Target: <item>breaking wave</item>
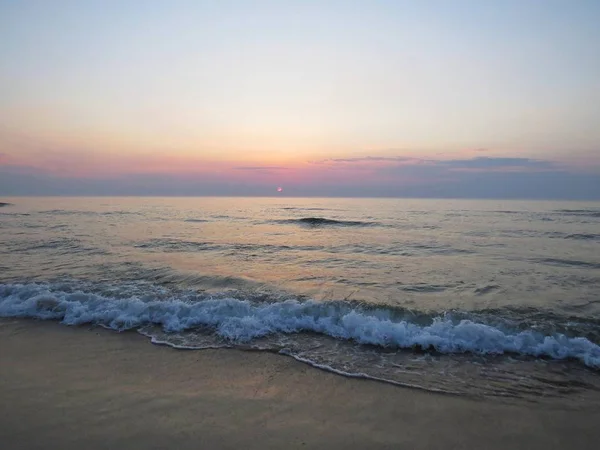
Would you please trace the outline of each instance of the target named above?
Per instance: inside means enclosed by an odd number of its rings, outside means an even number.
[[[311,333],[328,338],[389,349],[410,349],[420,351],[433,351],[444,354],[502,355],[507,354],[560,360],[574,359],[591,368],[600,369],[600,346],[585,338],[557,333],[547,334],[531,329],[521,330],[487,324],[464,318],[454,319],[449,315],[440,315],[424,322],[404,317],[397,317],[393,310],[385,308],[367,308],[348,302],[324,302],[289,300],[270,302],[254,302],[233,297],[205,297],[189,294],[160,298],[138,295],[127,297],[90,292],[48,284],[0,284],[0,316],[59,320],[68,325],[94,324],[120,331],[158,325],[167,334],[205,328],[232,345],[244,344],[273,335],[288,335]]]

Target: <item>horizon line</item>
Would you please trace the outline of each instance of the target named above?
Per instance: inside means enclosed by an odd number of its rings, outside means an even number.
[[[0,195],[6,199],[15,198],[122,198],[256,198],[309,199],[387,199],[428,200],[478,200],[501,201],[557,201],[580,202],[600,202],[600,197],[596,198],[564,198],[550,197],[546,198],[534,197],[479,197],[457,196],[440,197],[430,196],[363,196],[341,195],[256,195],[230,194],[193,194],[189,195],[149,194],[139,194],[135,195],[127,194],[92,194],[88,195],[66,194],[28,194],[6,195],[0,193]]]

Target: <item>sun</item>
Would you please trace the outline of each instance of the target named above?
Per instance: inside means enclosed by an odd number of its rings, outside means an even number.
[[[282,192],[283,190],[283,188],[281,187],[277,187],[277,192]]]

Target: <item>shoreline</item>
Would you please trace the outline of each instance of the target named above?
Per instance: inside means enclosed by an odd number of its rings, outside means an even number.
[[[382,448],[447,449],[451,448],[524,449],[595,448],[600,437],[597,425],[600,411],[586,405],[571,408],[520,401],[512,403],[459,397],[420,391],[366,379],[349,378],[312,367],[288,357],[266,352],[250,352],[233,349],[201,350],[179,350],[163,345],[151,345],[147,338],[134,332],[118,333],[96,327],[69,327],[57,323],[22,319],[0,319],[0,440],[6,448],[240,448],[258,449],[273,448]]]

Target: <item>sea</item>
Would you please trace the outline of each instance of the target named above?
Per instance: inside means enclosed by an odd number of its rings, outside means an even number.
[[[479,200],[297,198],[148,198],[21,197],[0,199],[0,316],[4,321],[19,318],[57,321],[68,326],[100,326],[119,332],[136,332],[148,337],[149,342],[189,350],[223,348],[276,353],[337,374],[450,395],[537,402],[554,400],[567,405],[600,400],[600,203]]]

